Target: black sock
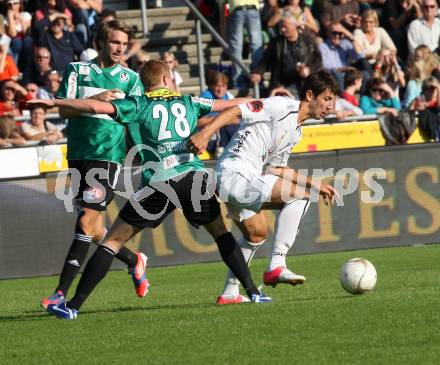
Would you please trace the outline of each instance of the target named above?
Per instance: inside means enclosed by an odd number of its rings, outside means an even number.
[[[136,254],[124,246],[118,251],[115,256],[117,258],[126,264],[127,264],[128,268],[131,269],[135,267],[138,261],[138,258]]]
[[[115,252],[110,248],[104,245],[101,245],[87,263],[78,285],[75,295],[66,305],[70,308],[79,310],[82,305],[97,285],[105,276],[110,268],[112,262],[115,255]]]
[[[90,245],[92,241],[92,237],[85,235],[83,231],[77,226],[75,233],[74,239],[67,255],[59,280],[59,283],[55,291],[62,291],[65,296],[77,274],[85,259],[87,255]]]
[[[260,292],[255,285],[253,281],[248,267],[240,247],[230,231],[229,232],[217,238],[216,241],[219,251],[223,260],[229,268],[237,278],[245,289],[250,298],[253,294],[260,294]]]

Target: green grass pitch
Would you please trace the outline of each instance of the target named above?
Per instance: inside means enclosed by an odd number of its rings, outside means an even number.
[[[224,268],[222,263],[191,265],[151,269],[148,276],[152,285],[149,295],[142,299],[136,297],[130,280],[126,272],[111,272],[100,285],[84,306],[76,321],[62,321],[49,316],[39,308],[39,300],[55,286],[57,277],[0,281],[0,364],[282,364],[440,364],[440,245],[394,248],[288,257],[289,266],[307,277],[307,283],[301,287],[279,286],[275,289],[265,288],[266,293],[273,297],[275,303],[260,305],[217,306],[213,303],[223,284]],[[365,295],[353,296],[341,290],[338,278],[340,268],[344,261],[353,257],[365,257],[374,264],[379,275],[376,290]],[[252,271],[258,283],[267,264],[266,258],[253,262]]]

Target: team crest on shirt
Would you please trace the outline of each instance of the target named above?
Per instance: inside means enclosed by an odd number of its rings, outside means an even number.
[[[125,82],[129,81],[129,76],[127,72],[124,71],[120,73],[120,80],[123,82]]]
[[[246,104],[249,110],[253,112],[258,112],[262,110],[263,108],[263,102],[260,100],[257,100],[250,102]]]

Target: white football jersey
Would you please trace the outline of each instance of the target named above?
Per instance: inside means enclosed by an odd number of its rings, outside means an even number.
[[[299,101],[288,97],[276,96],[239,105],[242,115],[241,125],[231,140],[217,164],[217,169],[233,169],[242,172],[249,172],[262,174],[265,164],[279,167],[286,167],[291,150],[299,141],[301,137],[301,127],[297,124]]]

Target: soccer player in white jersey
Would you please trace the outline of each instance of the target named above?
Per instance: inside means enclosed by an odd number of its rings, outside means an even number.
[[[279,96],[258,100],[227,109],[216,117],[213,122],[191,138],[191,147],[199,153],[204,151],[211,135],[219,128],[241,118],[241,124],[217,164],[217,190],[220,197],[226,204],[229,215],[241,230],[243,237],[240,243],[245,258],[249,264],[258,247],[265,242],[268,232],[268,224],[262,209],[279,209],[275,225],[275,235],[272,254],[269,266],[263,277],[264,283],[275,287],[279,282],[295,285],[304,283],[305,277],[291,272],[286,265],[286,255],[293,244],[298,232],[300,222],[307,210],[312,192],[321,195],[326,203],[333,203],[337,193],[332,186],[297,173],[294,169],[286,166],[291,150],[301,139],[301,127],[305,120],[312,118],[320,119],[333,110],[338,89],[336,81],[327,71],[322,70],[311,75],[306,79],[300,95],[300,100]],[[228,272],[224,290],[217,300],[217,304],[231,304],[249,301],[239,293],[239,283],[232,273]]]

